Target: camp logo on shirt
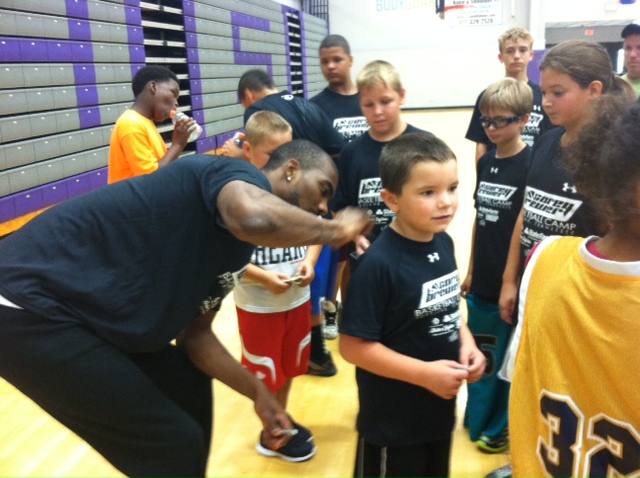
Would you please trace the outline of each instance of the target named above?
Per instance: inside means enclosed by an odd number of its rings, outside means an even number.
[[[203,314],[217,307],[221,302],[233,289],[238,284],[248,267],[247,263],[243,268],[235,272],[225,272],[217,277],[217,283],[219,287],[216,291],[220,291],[219,295],[214,296],[209,296],[202,301],[200,307],[200,313]]]
[[[457,306],[460,300],[460,286],[458,278],[458,271],[454,270],[448,274],[433,280],[425,282],[422,286],[422,294],[418,309],[414,311],[415,318],[419,318],[437,313],[453,306]]]
[[[510,199],[517,190],[517,187],[481,181],[477,193],[478,200],[484,205],[492,207],[507,208],[511,205]]]

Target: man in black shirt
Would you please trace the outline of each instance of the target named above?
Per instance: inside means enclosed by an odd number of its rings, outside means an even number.
[[[212,403],[211,378],[216,378],[251,399],[267,433],[268,446],[276,449],[288,444],[284,430],[295,426],[264,384],[233,359],[214,334],[210,325],[225,295],[229,293],[245,271],[255,244],[282,247],[327,243],[338,246],[352,239],[369,223],[365,213],[354,209],[334,220],[319,220],[317,214],[326,214],[337,183],[337,172],[332,160],[316,146],[306,141],[293,141],[276,150],[262,171],[238,159],[197,154],[177,161],[153,174],[121,181],[59,205],[41,214],[0,243],[0,375],[90,444],[118,469],[129,476],[204,476],[210,447]]]

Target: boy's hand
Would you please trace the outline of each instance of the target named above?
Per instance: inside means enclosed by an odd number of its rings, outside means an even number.
[[[429,390],[439,396],[445,399],[452,399],[457,396],[463,381],[467,379],[469,375],[469,371],[461,367],[460,363],[449,360],[439,360],[431,362],[424,362],[428,367],[425,372],[423,387]]]
[[[183,116],[176,120],[174,127],[174,130],[172,136],[172,142],[181,145],[182,147],[186,146],[191,133],[194,129],[196,127],[196,123],[194,119],[186,116]]]
[[[486,357],[475,345],[471,346],[467,346],[463,345],[461,348],[460,359],[460,366],[465,367],[469,374],[466,380],[470,383],[474,383],[478,381],[482,378],[486,364]]]
[[[243,153],[243,149],[238,147],[233,138],[229,138],[224,144],[222,148],[222,153],[227,156],[245,159]]]
[[[513,319],[518,291],[517,285],[509,282],[503,282],[499,300],[499,307],[502,320],[510,324],[513,324]]]
[[[292,284],[284,281],[290,278],[285,274],[270,271],[266,271],[260,283],[270,292],[275,295],[280,295],[286,292],[292,285]]]
[[[308,285],[314,280],[315,276],[315,270],[313,265],[310,260],[305,259],[301,263],[299,267],[294,274],[297,276],[301,276],[302,280],[299,284],[300,288]]]

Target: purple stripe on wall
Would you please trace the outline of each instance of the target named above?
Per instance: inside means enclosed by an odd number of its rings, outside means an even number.
[[[233,47],[235,52],[240,52],[241,50],[240,30],[240,26],[233,26],[232,29],[233,43]]]
[[[201,74],[199,69],[199,65],[190,64],[188,65],[189,69],[189,77],[197,79],[201,78]]]
[[[99,102],[99,97],[97,87],[94,85],[83,85],[76,87],[76,94],[78,105],[79,106],[97,105]]]
[[[7,196],[0,199],[0,223],[6,222],[16,218],[14,200],[14,196]]]
[[[14,200],[15,211],[16,217],[20,217],[43,208],[43,200],[41,188],[37,188],[29,191],[18,193]]]
[[[255,29],[257,30],[270,31],[270,21],[251,16],[235,12],[231,12],[231,24],[235,26],[240,26]]]
[[[96,75],[95,66],[92,64],[87,65],[85,64],[73,64],[74,72],[74,78],[76,84],[96,84]]]
[[[134,7],[139,7],[140,5],[140,0],[126,0],[123,2],[127,5],[136,6]]]
[[[203,93],[202,87],[202,83],[198,80],[190,80],[189,82],[190,86],[190,90],[192,94],[194,94],[198,95]]]
[[[190,63],[199,63],[199,52],[197,48],[187,48],[187,61]]]
[[[92,44],[88,42],[71,42],[71,52],[73,56],[73,62],[93,62],[93,51]]]
[[[81,20],[70,18],[69,17],[68,22],[70,40],[82,40],[91,41],[91,32],[90,23],[86,20]]]
[[[128,40],[130,44],[135,44],[142,45],[144,42],[144,34],[142,26],[127,26],[128,36]]]
[[[125,7],[125,13],[126,23],[129,25],[141,26],[142,19],[141,12],[140,8]]]
[[[184,0],[183,3],[183,14],[189,16],[195,17],[195,5],[193,1],[188,0]]]
[[[186,32],[196,33],[196,19],[188,16],[184,18],[184,27]]]
[[[82,18],[89,19],[89,10],[87,1],[69,0],[65,0],[66,10],[67,16],[72,17]]]
[[[78,113],[80,124],[81,129],[99,126],[101,125],[101,117],[98,105],[91,107],[79,108]]]
[[[272,63],[272,59],[270,54],[253,53],[246,53],[235,51],[234,54],[234,63],[240,65],[266,65],[271,68]]]
[[[195,93],[192,89],[191,92],[191,104],[193,109],[203,109],[203,99],[202,95],[198,94],[193,94]]]
[[[130,63],[146,63],[146,57],[145,50],[143,46],[133,45],[129,45],[130,57]]]
[[[186,36],[186,44],[187,48],[198,48],[198,42],[197,38],[198,38],[197,34],[193,33],[187,33]]]

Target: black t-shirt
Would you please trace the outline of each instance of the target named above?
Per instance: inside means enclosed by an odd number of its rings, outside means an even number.
[[[333,157],[339,154],[345,143],[344,139],[333,127],[331,121],[323,111],[315,103],[291,94],[287,90],[264,97],[245,110],[244,117],[245,124],[253,113],[263,110],[271,111],[280,114],[291,125],[293,132],[293,139],[306,139],[321,147],[328,154]]]
[[[586,237],[600,233],[597,217],[587,198],[578,193],[570,173],[563,166],[560,143],[565,128],[558,127],[544,134],[537,142],[532,151],[530,168],[527,178],[524,202],[524,217],[521,238],[521,267],[524,267],[525,261],[533,247],[544,238],[551,235]]]
[[[319,106],[331,120],[334,128],[346,141],[350,141],[356,138],[369,129],[369,125],[361,110],[359,93],[352,95],[343,95],[333,92],[328,87],[309,100]]]
[[[351,279],[340,328],[341,333],[380,343],[396,352],[425,361],[448,360],[459,361],[461,316],[459,311],[460,287],[452,240],[447,233],[437,233],[431,242],[416,242],[402,236],[388,227],[360,259]],[[436,441],[451,434],[455,422],[455,399],[446,400],[421,387],[397,380],[387,378],[356,368],[360,407],[357,422],[358,431],[367,441],[379,446],[401,446]]]
[[[364,208],[375,218],[375,226],[369,237],[372,243],[383,229],[392,221],[395,216],[393,212],[387,208],[380,196],[381,187],[379,158],[383,148],[387,143],[374,140],[368,132],[345,145],[338,161],[339,183],[333,205],[334,211],[338,211],[348,206]],[[404,134],[424,131],[407,124]]]
[[[471,291],[487,300],[498,301],[502,284],[502,277],[506,263],[514,226],[522,207],[527,173],[530,161],[531,149],[528,145],[521,152],[512,157],[497,159],[495,149],[485,154],[478,162],[477,183],[474,195],[476,212],[476,229],[474,249],[474,258]]]
[[[248,163],[239,159],[193,154],[150,174],[115,183],[59,205],[39,215],[17,232],[0,242],[0,294],[21,307],[52,320],[75,321],[84,324],[106,340],[129,352],[153,351],[165,346],[190,322],[202,312],[217,307],[234,286],[250,259],[254,246],[235,238],[222,224],[217,211],[217,197],[224,184],[238,180],[253,184],[266,191],[271,191],[270,184],[262,173]]]
[[[532,89],[534,98],[533,105],[529,120],[522,133],[521,137],[528,145],[532,147],[537,139],[544,133],[554,127],[542,107],[542,93],[540,87],[536,84],[529,81],[528,84]],[[478,143],[486,144],[490,150],[496,147],[489,139],[480,121],[481,113],[479,107],[480,101],[484,92],[484,90],[478,97],[475,105],[465,138]]]

